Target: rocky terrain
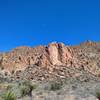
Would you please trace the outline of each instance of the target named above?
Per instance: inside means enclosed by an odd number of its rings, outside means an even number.
[[[23,80],[28,80],[33,82],[34,83],[33,81],[38,82],[39,86],[34,92],[33,95],[34,100],[99,100],[99,98],[97,98],[96,93],[97,89],[99,89],[100,83],[100,43],[98,42],[94,42],[88,41],[79,45],[73,46],[67,46],[62,43],[58,43],[54,42],[50,43],[48,46],[41,46],[33,47],[35,48],[25,46],[19,47],[16,48],[9,52],[3,53],[0,54],[0,79],[1,83],[5,82],[10,83],[16,83],[16,84]],[[61,86],[63,87],[59,90],[55,91],[50,91],[49,86],[51,82],[57,82],[55,81],[64,83]],[[25,100],[29,100],[28,98]]]

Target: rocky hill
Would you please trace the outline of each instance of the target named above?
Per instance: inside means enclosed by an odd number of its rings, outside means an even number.
[[[1,74],[3,74],[7,76],[12,76],[17,79],[21,79],[25,78],[33,80],[34,79],[42,80],[47,79],[52,79],[72,77],[78,78],[79,77],[80,79],[80,76],[85,77],[81,79],[84,80],[88,79],[86,78],[96,77],[96,78],[100,76],[100,43],[93,42],[89,41],[86,42],[81,44],[77,46],[66,46],[62,43],[57,43],[55,42],[51,43],[47,46],[43,46],[33,47],[35,48],[25,46],[19,47],[16,48],[9,52],[0,54],[0,70]],[[90,76],[92,77],[89,77]]]
[[[10,91],[16,95],[17,99],[18,100],[30,100],[30,96],[28,95],[21,96],[21,92],[23,89],[23,87],[27,94],[28,89],[29,91],[29,86],[26,85],[28,85],[32,82],[33,85],[35,90],[31,91],[31,99],[38,100],[100,100],[100,43],[98,42],[94,42],[88,41],[86,42],[79,44],[81,45],[71,46],[67,46],[62,43],[57,43],[55,42],[51,43],[47,46],[39,46],[32,48],[33,47],[21,46],[23,47],[18,47],[9,52],[4,53],[0,53],[0,100],[4,100],[2,98],[3,93],[5,93],[8,91]],[[22,86],[25,85],[24,87]]]

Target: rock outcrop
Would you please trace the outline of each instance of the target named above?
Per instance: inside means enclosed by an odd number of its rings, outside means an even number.
[[[42,79],[48,78],[52,78],[53,79],[54,77],[58,78],[74,77],[78,77],[83,75],[84,72],[86,74],[83,76],[87,75],[84,79],[90,75],[94,76],[92,77],[96,77],[100,76],[100,43],[97,43],[89,41],[77,46],[66,46],[62,43],[57,43],[55,42],[51,43],[47,46],[39,46],[34,48],[25,46],[19,47],[15,49],[10,52],[6,53],[1,53],[0,56],[0,67],[1,71],[9,72],[12,74],[18,72],[23,71],[24,75],[25,73],[32,79],[34,79],[34,77],[37,77],[39,80],[42,76]]]
[[[50,59],[52,64],[54,65],[58,65],[67,64],[69,60],[70,61],[71,61],[73,57],[72,50],[71,51],[70,47],[66,47],[63,43],[58,44],[56,43],[51,43],[50,45],[49,43],[48,50]]]
[[[50,46],[44,47],[40,46],[36,48],[26,47],[20,47],[15,49],[11,52],[2,54],[1,61],[1,65],[5,67],[3,68],[10,71],[15,70],[23,70],[29,66],[30,65],[37,65],[43,67],[45,67],[53,65],[62,65],[66,64],[70,61],[71,61],[73,57],[72,52],[70,48],[65,46],[65,45],[61,43],[59,44],[55,43],[51,43],[51,44],[48,45]]]
[[[48,46],[40,46],[33,48],[24,46],[16,48],[13,50],[9,52],[5,53],[0,53],[0,83],[6,82],[7,86],[6,90],[8,90],[8,85],[11,85],[11,90],[15,93],[18,98],[18,100],[22,99],[20,95],[20,88],[21,82],[27,82],[26,80],[30,81],[30,82],[34,83],[36,82],[37,87],[36,91],[35,88],[33,93],[32,91],[32,96],[34,100],[99,100],[100,94],[100,43],[93,42],[89,41],[86,42],[81,44],[77,46],[66,46],[62,43],[58,43],[54,42],[49,44]],[[4,91],[2,88],[2,84],[1,84],[1,88],[0,91],[2,95]],[[30,99],[30,98],[26,96],[22,98],[26,100]],[[12,84],[9,84],[7,83],[11,83]],[[35,86],[35,85],[36,84],[32,85]]]

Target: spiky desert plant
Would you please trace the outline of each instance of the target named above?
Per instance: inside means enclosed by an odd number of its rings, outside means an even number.
[[[3,100],[17,100],[17,99],[16,95],[12,92],[10,91],[8,91],[2,96]]]
[[[35,88],[36,90],[36,85],[31,85],[33,84],[29,81],[26,81],[22,83],[21,86],[21,94],[22,98],[27,95],[30,96],[30,100],[32,100],[32,92]]]

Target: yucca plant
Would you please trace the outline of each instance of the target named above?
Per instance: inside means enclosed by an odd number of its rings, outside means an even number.
[[[27,95],[28,95],[29,88],[26,86],[21,86],[20,90],[22,98],[23,97]]]
[[[35,88],[36,90],[36,85],[32,85],[32,83],[28,81],[26,81],[22,83],[21,90],[21,94],[22,98],[27,95],[30,96],[30,100],[32,100],[32,92]]]
[[[17,100],[17,99],[16,95],[12,92],[10,91],[6,91],[8,92],[4,94],[2,98],[4,99],[2,100]]]

